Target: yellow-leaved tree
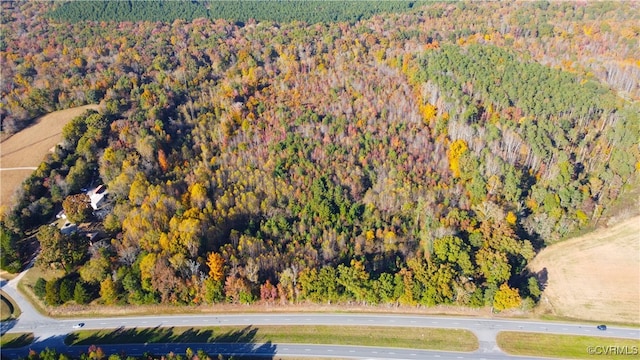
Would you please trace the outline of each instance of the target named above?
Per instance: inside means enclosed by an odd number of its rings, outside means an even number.
[[[207,260],[207,264],[209,267],[209,275],[213,280],[217,281],[221,281],[224,277],[224,264],[225,262],[223,257],[217,253],[213,252],[209,254]]]
[[[460,176],[460,165],[459,161],[461,157],[468,149],[468,147],[465,141],[460,138],[452,143],[447,153],[450,168],[456,178]]]
[[[513,288],[509,287],[507,283],[503,283],[495,294],[494,299],[493,306],[495,310],[501,311],[517,307],[521,305],[521,298],[518,290]]]

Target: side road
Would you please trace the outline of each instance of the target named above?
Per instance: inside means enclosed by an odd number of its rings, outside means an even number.
[[[15,302],[21,310],[21,316],[16,320],[2,322],[0,328],[0,335],[9,332],[32,332],[37,336],[41,338],[48,338],[57,334],[55,333],[47,333],[46,329],[50,329],[56,323],[55,319],[43,315],[35,309],[31,303],[24,297],[18,289],[18,284],[27,271],[34,265],[35,258],[27,267],[24,271],[10,281],[4,280],[0,280],[0,286]],[[15,331],[11,331],[19,325],[21,330]],[[58,342],[63,345],[63,339]],[[3,349],[4,354],[7,349]]]

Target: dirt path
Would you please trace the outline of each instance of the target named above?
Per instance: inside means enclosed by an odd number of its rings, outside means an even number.
[[[10,205],[12,197],[19,186],[41,162],[46,154],[61,140],[63,127],[72,119],[89,109],[98,109],[100,105],[88,105],[59,111],[45,115],[38,119],[35,124],[0,142],[0,169],[5,170],[13,169],[10,171],[0,171],[0,204],[4,206]]]
[[[587,320],[619,322],[640,324],[640,216],[635,216],[609,228],[600,229],[592,233],[556,244],[542,250],[530,264],[530,269],[537,272],[547,269],[548,281],[541,302],[541,310],[560,316]]]
[[[11,167],[9,168],[0,168],[0,171],[14,171],[19,170],[17,171],[24,170],[32,170],[32,171],[37,169],[37,167]]]

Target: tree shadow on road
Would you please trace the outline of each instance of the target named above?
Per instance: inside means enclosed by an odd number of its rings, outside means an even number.
[[[17,320],[13,319],[8,320],[2,321],[0,323],[0,336],[5,334],[5,333],[11,329],[17,324]]]
[[[21,333],[16,336],[7,341],[3,341],[1,345],[2,349],[19,348],[30,345],[34,341],[34,337],[33,333]]]
[[[185,354],[203,352],[214,358],[218,355],[240,357],[244,359],[251,358],[269,359],[274,357],[277,347],[269,341],[259,344],[258,328],[248,326],[243,328],[226,331],[217,331],[211,328],[189,328],[189,329],[170,327],[138,328],[126,328],[122,327],[115,330],[106,330],[94,332],[85,337],[81,332],[69,334],[64,341],[66,346],[87,346],[90,353],[92,347],[99,346],[105,354],[118,354],[137,355],[131,349],[143,349],[144,353],[162,356],[172,353],[177,354]]]

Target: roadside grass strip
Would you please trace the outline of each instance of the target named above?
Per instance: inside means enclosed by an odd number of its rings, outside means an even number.
[[[520,332],[499,332],[497,336],[497,343],[502,350],[507,353],[513,355],[544,357],[584,359],[592,356],[606,358],[618,357],[626,355],[632,358],[637,358],[640,354],[640,339],[627,339],[571,335],[547,334]]]
[[[0,345],[3,349],[10,348],[18,348],[29,345],[34,341],[34,333],[7,333],[0,336]]]
[[[66,345],[130,344],[137,343],[256,343],[260,342],[285,343],[352,345],[422,349],[469,352],[477,350],[479,346],[478,338],[468,330],[449,329],[360,326],[283,326],[229,326],[227,327],[206,327],[126,328],[114,330],[101,330],[97,331],[87,330],[77,331],[69,335],[65,340]]]

